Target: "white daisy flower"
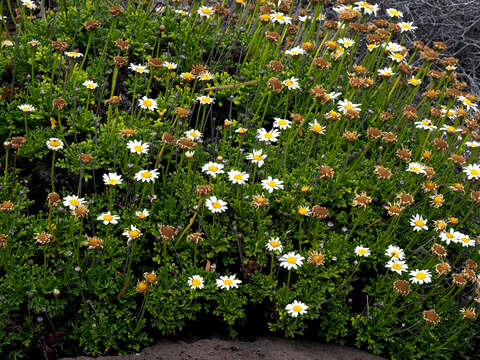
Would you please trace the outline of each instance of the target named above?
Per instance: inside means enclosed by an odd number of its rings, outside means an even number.
[[[120,217],[119,215],[114,215],[109,211],[110,212],[103,213],[97,217],[97,220],[102,221],[104,225],[113,224],[117,224]]]
[[[193,275],[188,278],[188,285],[189,285],[191,289],[195,290],[196,289],[202,289],[204,286],[204,279],[202,276],[198,275]]]
[[[331,93],[326,93],[323,100],[326,102],[328,101],[337,99],[341,94],[342,93],[336,92],[329,92]]]
[[[106,185],[111,186],[120,185],[123,181],[121,176],[115,173],[109,173],[103,175],[103,180],[105,184]]]
[[[287,129],[291,127],[291,121],[284,119],[276,117],[274,119],[273,127],[276,128],[283,130]]]
[[[214,15],[215,14],[215,10],[211,7],[205,6],[201,6],[197,11],[198,15],[200,15],[200,17],[206,17],[207,19]]]
[[[304,257],[292,251],[283,255],[279,258],[280,264],[280,265],[288,270],[294,269],[295,270],[299,267],[303,265],[303,263]]]
[[[222,213],[227,210],[227,205],[228,203],[220,199],[219,198],[218,200],[216,196],[211,196],[210,198],[206,199],[205,205],[211,212],[216,213]]]
[[[252,161],[252,163],[257,164],[258,168],[262,167],[267,156],[267,154],[262,154],[262,149],[256,150],[255,148],[252,152],[247,155],[246,159]]]
[[[154,182],[158,177],[159,176],[158,171],[157,169],[153,170],[145,170],[143,169],[136,173],[134,177],[136,181],[147,182]]]
[[[457,237],[456,242],[460,243],[464,247],[472,247],[476,245],[476,243],[475,239],[471,239],[469,235],[463,234],[459,232],[457,232]]]
[[[177,68],[177,64],[172,62],[163,62],[162,66],[170,70],[175,70]]]
[[[242,283],[242,281],[235,278],[237,276],[233,275],[230,275],[232,276],[221,276],[219,277],[221,278],[216,280],[217,287],[228,290],[232,288],[238,288],[238,285]]]
[[[27,113],[35,111],[35,107],[29,104],[22,104],[17,107],[25,113]]]
[[[51,150],[56,151],[63,149],[64,145],[64,144],[61,139],[55,138],[50,138],[46,143],[47,147]]]
[[[141,220],[142,220],[149,216],[150,214],[148,210],[146,209],[142,209],[144,210],[136,211],[135,210],[135,215]]]
[[[202,171],[215,178],[218,175],[216,174],[220,174],[224,173],[223,166],[224,168],[224,165],[219,163],[213,162],[209,162],[202,166]]]
[[[127,147],[130,151],[132,153],[143,154],[147,154],[150,146],[148,143],[143,143],[140,141],[136,140],[132,140],[127,143]]]
[[[410,281],[413,283],[423,284],[424,283],[430,283],[431,281],[431,274],[429,270],[420,270],[416,269],[416,270],[410,272],[409,275],[411,276]]]
[[[397,259],[392,258],[386,265],[386,267],[393,271],[398,273],[399,274],[403,273],[401,272],[406,272],[408,271],[408,267],[406,263],[403,260]]]
[[[190,129],[190,130],[184,132],[185,136],[189,139],[193,141],[202,142],[202,133],[199,131],[194,129]]]
[[[387,8],[386,11],[389,17],[393,18],[396,17],[401,18],[403,17],[403,13],[400,11],[393,8]]]
[[[392,53],[387,57],[392,60],[398,63],[400,63],[405,60],[405,55],[401,53]]]
[[[122,234],[128,238],[128,241],[137,239],[138,238],[143,235],[142,234],[141,231],[136,227],[133,225],[131,225],[129,229],[128,227]]]
[[[33,2],[29,0],[21,0],[23,6],[24,6],[32,10],[35,10],[37,7],[37,5]]]
[[[242,172],[235,170],[230,170],[228,173],[229,180],[234,184],[238,184],[243,185],[249,178],[249,174],[244,172]]]
[[[262,187],[270,193],[271,193],[275,190],[284,188],[283,183],[284,182],[278,179],[275,179],[270,176],[268,176],[268,178],[261,181]]]
[[[316,119],[315,118],[314,122],[309,124],[310,126],[310,131],[318,135],[320,134],[324,134],[326,129],[326,127],[318,123]]]
[[[378,69],[378,72],[379,76],[387,77],[388,78],[394,75],[395,75],[395,71],[394,73],[391,67],[386,67],[382,69]]]
[[[415,122],[416,128],[423,129],[431,131],[437,129],[437,126],[433,125],[432,121],[428,119],[424,119],[421,121]]]
[[[87,89],[92,90],[98,87],[98,84],[90,80],[85,80],[83,83],[83,87],[84,85]]]
[[[337,107],[338,111],[345,115],[349,111],[355,111],[360,112],[361,110],[361,104],[355,104],[346,99],[342,100],[344,101],[339,101]]]
[[[300,89],[299,83],[297,78],[292,77],[290,78],[285,80],[281,83],[284,85],[289,89],[291,90]]]
[[[403,46],[397,43],[393,42],[389,42],[385,47],[385,51],[389,52],[390,53],[395,53],[402,52],[406,49]]]
[[[73,210],[79,206],[84,204],[85,202],[84,198],[79,198],[78,196],[74,195],[70,196],[66,196],[63,200],[63,205],[70,208],[70,210]]]
[[[213,75],[210,72],[206,71],[197,76],[197,78],[201,81],[209,81],[213,79]]]
[[[65,55],[68,57],[75,58],[83,57],[83,54],[78,52],[72,51],[65,51]]]
[[[468,147],[471,148],[479,148],[480,146],[480,142],[478,141],[468,141],[464,144]]]
[[[147,66],[141,65],[138,64],[138,65],[131,63],[130,62],[129,69],[137,73],[143,74],[144,73],[149,73],[149,70],[145,67]]]
[[[441,240],[445,242],[448,246],[451,242],[457,242],[460,233],[456,232],[453,228],[451,228],[447,231],[444,231],[439,234]]]
[[[13,47],[14,45],[14,44],[11,40],[7,39],[2,42],[2,46]]]
[[[409,163],[408,167],[406,170],[406,171],[418,174],[426,174],[425,166],[422,164],[414,162],[410,162],[412,163]]]
[[[400,26],[401,32],[402,33],[406,32],[410,32],[415,30],[418,28],[415,26],[413,26],[413,22],[399,22],[401,23],[396,24]]]
[[[480,179],[480,165],[478,164],[470,164],[463,168],[463,171],[466,175],[467,173],[467,178],[470,180],[476,180]]]
[[[267,242],[265,246],[268,251],[272,251],[272,252],[276,251],[281,252],[283,248],[283,247],[278,237],[272,237],[274,238],[270,238],[268,242]]]
[[[292,303],[288,304],[285,308],[292,317],[297,317],[298,315],[302,315],[306,313],[308,308],[308,306],[303,303],[296,300],[295,299]]]
[[[336,41],[344,47],[344,48],[348,48],[352,47],[355,43],[356,42],[352,39],[348,38],[341,38]]]
[[[369,248],[365,247],[360,245],[355,247],[354,251],[356,255],[362,257],[366,257],[370,256],[371,253]]]
[[[259,141],[268,142],[277,142],[279,135],[280,137],[280,133],[277,129],[273,129],[270,131],[265,130],[267,129],[261,128],[257,130],[257,138]]]
[[[392,245],[389,245],[386,250],[385,253],[385,255],[390,257],[390,258],[399,260],[403,260],[405,255],[403,250],[400,247]]]
[[[421,215],[417,214],[413,216],[412,216],[410,220],[410,224],[413,228],[414,231],[427,230],[428,230],[428,227],[426,226],[427,220],[422,217]]]
[[[270,15],[270,20],[271,18],[272,22],[282,24],[291,24],[292,20],[291,17],[289,17],[279,12],[272,12]]]
[[[144,96],[140,99],[138,99],[138,105],[143,109],[147,109],[152,111],[156,109],[157,109],[157,102],[153,99],[148,98],[147,96]]]
[[[302,48],[298,46],[297,46],[285,51],[285,53],[286,55],[297,56],[306,54],[306,51]]]
[[[214,103],[215,99],[211,97],[207,96],[199,96],[195,99],[201,104],[204,105],[208,105]]]
[[[465,106],[466,106],[467,110],[469,110],[471,109],[477,112],[478,112],[478,108],[477,104],[474,104],[471,100],[464,96],[460,96],[456,99],[459,101]]]

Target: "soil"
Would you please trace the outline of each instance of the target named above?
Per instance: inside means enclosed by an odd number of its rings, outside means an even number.
[[[245,341],[235,340],[229,341],[216,338],[198,340],[190,342],[182,341],[162,340],[154,346],[145,349],[140,353],[130,355],[98,357],[94,359],[103,360],[207,360],[234,360],[238,359],[259,360],[345,360],[380,360],[385,359],[359,350],[337,345],[324,344],[308,341],[271,338],[260,338],[253,341]],[[61,360],[89,360],[95,358],[85,357],[65,358]]]

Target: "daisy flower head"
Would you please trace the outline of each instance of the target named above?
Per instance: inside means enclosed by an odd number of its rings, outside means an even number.
[[[78,52],[72,51],[65,51],[65,55],[68,57],[73,58],[78,58],[83,57],[83,54]]]
[[[223,166],[224,168],[224,165],[219,163],[213,162],[209,162],[202,166],[202,171],[215,178],[218,175],[216,174],[220,174],[224,173]]]
[[[281,24],[291,24],[292,20],[291,17],[285,15],[279,12],[273,12],[270,14],[270,18],[275,24],[275,22]]]
[[[202,142],[202,138],[203,134],[199,131],[194,129],[190,129],[190,130],[184,132],[185,136],[189,139],[193,141],[200,142]]]
[[[387,57],[393,61],[400,63],[405,59],[405,55],[404,55],[401,53],[392,53]]]
[[[148,143],[143,143],[140,141],[136,140],[132,140],[127,143],[127,147],[130,151],[132,153],[137,153],[138,155],[143,154],[147,154],[150,146]]]
[[[323,100],[322,101],[326,102],[328,101],[337,99],[341,94],[342,93],[336,92],[325,93]]]
[[[437,126],[433,125],[432,121],[428,119],[424,119],[421,121],[415,122],[416,128],[421,129],[429,130],[431,131],[437,129]]]
[[[149,216],[150,214],[148,210],[146,209],[142,209],[144,210],[136,211],[135,210],[135,215],[141,220],[142,220]]]
[[[309,206],[300,206],[297,210],[297,214],[300,216],[304,217],[305,216],[310,216],[312,214],[311,210]]]
[[[198,15],[200,15],[200,17],[204,17],[208,19],[209,18],[215,14],[215,10],[211,7],[205,6],[201,6],[197,11]]]
[[[238,133],[240,135],[245,135],[248,130],[248,129],[241,127],[237,129],[236,128],[235,133]]]
[[[128,238],[128,243],[132,240],[134,240],[138,238],[143,235],[142,234],[141,231],[136,227],[133,225],[131,225],[129,229],[128,227],[122,234]]]
[[[14,43],[10,40],[9,39],[5,39],[2,43],[2,46],[13,47],[14,45]]]
[[[228,173],[229,180],[234,184],[238,184],[242,185],[246,183],[244,182],[247,182],[249,178],[249,174],[247,173],[236,170],[230,170]]]
[[[268,178],[261,181],[262,187],[270,193],[271,193],[275,190],[284,188],[283,183],[284,182],[278,179],[275,179],[270,176],[268,176]]]
[[[389,258],[401,260],[404,259],[405,254],[404,253],[403,249],[400,248],[400,247],[392,245],[389,245],[386,250],[385,253],[385,255],[391,257]]]
[[[145,73],[149,73],[149,70],[145,67],[147,66],[136,64],[130,63],[129,68],[131,70],[137,73],[141,74]]]
[[[422,217],[421,215],[417,214],[413,216],[412,216],[410,220],[410,224],[413,228],[414,231],[427,230],[428,230],[428,227],[426,226],[427,220]]]
[[[157,102],[153,99],[148,98],[147,96],[144,96],[140,99],[138,99],[138,105],[143,109],[151,110],[152,111],[156,109],[157,109]]]
[[[260,168],[262,167],[267,156],[267,154],[262,154],[262,149],[256,150],[255,148],[252,152],[247,155],[246,159],[251,161],[255,164]]]
[[[309,130],[318,135],[323,134],[325,133],[326,127],[318,123],[316,119],[315,118],[314,122],[310,123],[309,126],[310,124]]]
[[[472,141],[468,141],[464,144],[468,147],[472,149],[475,149],[480,147],[480,141],[476,141],[474,140]]]
[[[228,290],[232,288],[238,288],[238,285],[242,283],[242,281],[237,279],[235,275],[230,275],[232,276],[220,276],[220,279],[217,279],[216,282],[218,288]]]
[[[368,51],[371,52],[377,48],[378,48],[379,45],[375,44],[376,43],[372,43],[370,44],[366,44],[367,48]]]
[[[400,11],[393,8],[388,8],[386,11],[388,16],[392,18],[399,17],[397,18],[401,18],[403,17],[403,13]]]
[[[423,284],[424,283],[430,283],[431,281],[431,274],[429,270],[421,270],[417,269],[412,271],[408,274],[411,276],[410,281],[413,283]]]
[[[280,133],[277,129],[273,129],[270,131],[265,130],[267,129],[261,128],[257,130],[257,138],[259,141],[268,142],[277,142],[279,135],[280,137]]]
[[[73,210],[79,206],[83,205],[85,202],[84,198],[79,198],[78,196],[74,195],[70,196],[66,196],[63,200],[63,204],[65,207],[69,207],[70,210]]]
[[[407,84],[414,86],[417,86],[421,84],[422,82],[421,80],[413,76],[411,78],[407,79]]]
[[[336,41],[344,47],[344,48],[348,48],[352,47],[355,43],[356,42],[352,39],[348,38],[341,38]]]
[[[385,45],[385,51],[386,51],[390,53],[395,53],[402,52],[406,49],[403,46],[397,43],[393,42],[387,42],[389,43]]]
[[[288,304],[285,308],[291,316],[295,318],[299,315],[303,315],[307,312],[308,306],[303,303],[296,300],[295,299],[292,303]]]
[[[408,266],[407,265],[403,260],[392,258],[386,265],[386,267],[392,271],[396,272],[399,274],[408,270]]]
[[[19,105],[18,108],[25,113],[27,113],[35,111],[35,107],[29,104],[21,104],[23,105]]]
[[[279,128],[280,130],[284,130],[290,128],[291,126],[291,121],[284,119],[276,117],[274,119],[273,127],[275,128]]]
[[[463,168],[463,172],[467,175],[468,180],[476,180],[480,179],[480,165],[478,164],[470,164]]]
[[[210,196],[212,197],[206,199],[205,206],[213,213],[222,213],[227,210],[227,205],[228,203],[220,199],[219,199],[215,196]]]
[[[338,111],[345,115],[346,115],[348,111],[355,111],[360,112],[361,110],[361,104],[355,104],[346,99],[342,101],[339,101],[337,107]]]
[[[213,75],[210,72],[206,71],[198,75],[197,78],[201,81],[209,81],[213,79]]]
[[[283,248],[283,247],[278,237],[273,237],[269,239],[265,246],[268,251],[274,252],[276,251],[281,252]]]
[[[114,215],[109,211],[110,212],[103,213],[97,217],[97,220],[102,221],[104,225],[113,224],[117,224],[120,217],[119,215]]]
[[[106,186],[113,186],[120,185],[123,181],[121,176],[115,173],[109,173],[103,175],[103,180]]]
[[[425,166],[422,164],[414,162],[410,162],[412,163],[409,163],[408,167],[406,170],[406,171],[418,174],[426,174]]]
[[[185,73],[181,73],[180,76],[181,79],[187,81],[191,81],[196,77],[190,72],[183,72]]]
[[[85,80],[83,83],[83,87],[84,85],[87,89],[92,90],[93,90],[98,87],[98,84],[90,80]]]
[[[204,279],[202,276],[198,275],[193,275],[188,278],[188,284],[192,290],[201,289],[204,287]]]
[[[143,169],[136,173],[134,177],[136,181],[146,182],[151,183],[149,182],[154,182],[158,177],[159,176],[158,171],[157,169],[151,170],[147,170]]]
[[[364,12],[364,14],[369,15],[374,14],[375,16],[379,9],[379,6],[376,4],[371,4],[367,2],[363,1],[360,1],[355,3],[356,7],[355,9],[360,10]]]
[[[285,52],[286,55],[295,56],[303,55],[306,54],[306,51],[302,48],[298,46],[294,47],[293,48],[286,51]]]
[[[279,258],[280,264],[280,265],[288,270],[294,269],[295,270],[299,267],[303,265],[304,257],[292,251],[283,255]]]
[[[459,101],[464,105],[467,109],[468,110],[472,109],[473,111],[478,112],[478,108],[477,104],[474,104],[471,100],[464,96],[460,96],[456,99]]]
[[[416,31],[417,27],[413,25],[413,22],[401,22],[397,24],[400,28],[401,33],[414,31],[415,29]]]
[[[391,67],[386,67],[382,69],[378,69],[378,75],[382,77],[389,78],[394,75],[395,75],[395,71],[394,73]]]
[[[168,69],[169,70],[175,70],[177,68],[177,64],[172,62],[163,62],[162,66]]]
[[[365,247],[360,245],[361,246],[356,246],[354,250],[355,254],[360,257],[366,257],[370,256],[371,253],[369,248]]]
[[[215,100],[214,98],[207,96],[198,96],[196,99],[200,104],[205,105],[213,104]]]
[[[292,77],[290,78],[285,80],[281,83],[285,86],[290,90],[293,90],[300,89],[299,82],[298,84],[298,79],[294,77]]]
[[[63,141],[57,138],[50,138],[46,143],[47,146],[49,150],[57,151],[63,149],[64,146]]]
[[[470,236],[459,232],[457,232],[457,237],[456,242],[462,244],[463,247],[468,247],[477,245],[475,240],[470,238]]]
[[[459,233],[457,232],[452,228],[451,227],[448,231],[444,231],[440,233],[440,239],[445,242],[448,246],[451,242],[457,242]]]

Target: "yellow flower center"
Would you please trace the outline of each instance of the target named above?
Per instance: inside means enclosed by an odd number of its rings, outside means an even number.
[[[141,174],[142,178],[146,178],[147,179],[152,177],[152,174],[150,172],[146,171]]]
[[[79,205],[79,201],[77,199],[73,199],[71,200],[70,201],[70,205],[77,206]]]
[[[403,59],[403,55],[402,55],[398,53],[397,53],[392,56],[396,59]]]
[[[465,243],[467,243],[471,240],[470,239],[466,237],[462,237],[460,240]]]
[[[210,15],[212,13],[210,9],[206,8],[204,8],[201,10],[203,14]]]
[[[301,215],[306,215],[308,214],[308,210],[305,208],[302,207],[298,209],[298,213]]]
[[[137,67],[135,68],[137,72],[143,72],[144,70],[144,69],[140,67]]]
[[[117,179],[112,178],[111,177],[108,181],[109,184],[113,185],[117,183]]]
[[[227,279],[223,281],[225,285],[229,286],[233,285],[233,281],[231,279]]]
[[[253,157],[254,160],[259,161],[263,159],[261,155],[255,154]]]
[[[289,80],[286,80],[285,83],[285,85],[289,86],[293,86],[294,85],[293,81]]]
[[[147,99],[148,100],[144,100],[143,103],[144,106],[149,107],[153,105],[153,102],[151,100]]]
[[[237,174],[232,177],[236,180],[242,180],[243,178],[244,177],[240,174]]]
[[[139,213],[138,216],[140,219],[144,219],[146,217],[144,213]]]
[[[302,307],[300,305],[296,305],[292,307],[292,310],[297,313],[302,311]]]
[[[211,172],[215,172],[218,171],[218,167],[217,167],[213,165],[209,166],[208,168]]]
[[[415,166],[413,166],[409,169],[411,169],[411,171],[415,172],[419,172],[420,170],[421,169]]]
[[[401,264],[399,263],[394,263],[392,267],[393,267],[393,269],[397,270],[401,270],[402,268]]]
[[[264,138],[269,139],[270,139],[274,136],[272,134],[267,132],[267,133],[264,134]]]
[[[221,204],[218,202],[213,202],[212,205],[213,208],[217,209],[221,208]]]
[[[94,89],[95,86],[93,85],[95,84],[89,83],[88,82],[87,87],[90,89]]]
[[[448,233],[447,232],[446,237],[450,239],[454,238],[454,235],[452,233]]]
[[[56,147],[60,146],[60,142],[57,140],[51,140],[50,142],[50,146],[55,147]]]
[[[422,272],[418,272],[420,273],[416,274],[416,278],[420,280],[422,280],[426,278],[426,274]]]
[[[439,204],[443,202],[443,198],[439,196],[435,196],[433,200],[435,202],[433,203]]]
[[[391,251],[390,254],[391,257],[395,257],[395,258],[399,256],[399,253],[396,251]]]
[[[281,126],[287,125],[287,121],[285,120],[279,120],[278,119],[277,124]]]
[[[279,247],[279,242],[277,241],[271,241],[270,244],[270,246],[275,248]]]
[[[191,283],[193,287],[197,287],[201,285],[201,281],[199,279],[195,278],[196,279],[193,279]]]
[[[137,146],[134,146],[134,150],[137,152],[141,152],[143,151],[143,147],[139,145],[135,145]]]
[[[285,17],[279,14],[278,14],[274,16],[276,17],[275,18],[280,21],[285,21]]]
[[[139,236],[139,232],[136,230],[130,230],[128,233],[131,238],[135,238]]]
[[[113,216],[108,214],[107,215],[103,215],[105,216],[103,217],[105,221],[111,221],[113,220]]]
[[[269,181],[267,185],[270,187],[276,187],[276,185],[277,185],[275,181]]]
[[[413,223],[418,227],[423,227],[425,225],[423,221],[421,220],[417,220]]]
[[[312,131],[318,133],[322,131],[323,129],[323,127],[321,125],[317,124],[316,124],[312,126]]]
[[[427,120],[425,120],[421,123],[425,126],[430,126],[430,122]]]
[[[480,174],[479,170],[475,169],[471,169],[470,172],[471,174],[476,176]]]
[[[364,249],[359,249],[358,252],[360,255],[364,255],[368,252]]]
[[[286,261],[291,264],[295,264],[297,261],[297,259],[295,257],[291,256],[289,257],[287,257]]]

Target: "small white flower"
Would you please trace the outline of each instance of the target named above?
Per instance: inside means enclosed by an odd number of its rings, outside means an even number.
[[[437,129],[437,126],[433,125],[432,121],[428,119],[423,119],[422,121],[416,122],[415,121],[416,128],[418,128],[432,131],[433,130]]]
[[[371,253],[369,248],[365,247],[360,245],[355,247],[354,251],[356,255],[362,257],[366,257],[370,256]]]
[[[138,237],[142,236],[142,234],[140,230],[136,227],[133,225],[131,225],[129,229],[128,227],[122,234],[128,238],[128,241],[137,239]]]
[[[466,106],[467,110],[473,109],[475,112],[478,112],[478,108],[477,104],[474,104],[471,100],[464,96],[460,96],[456,99],[459,101],[465,106]]]
[[[92,90],[98,87],[98,84],[90,80],[85,80],[83,83],[83,87],[84,85],[87,89]]]
[[[285,254],[280,257],[279,262],[280,260],[280,265],[288,270],[294,269],[295,270],[299,267],[303,265],[303,263],[304,257],[292,251]]]
[[[453,228],[451,228],[447,231],[444,231],[440,233],[440,239],[445,242],[448,246],[451,242],[457,242],[460,233],[456,232]]]
[[[24,6],[32,10],[34,10],[38,7],[37,6],[33,1],[27,0],[21,0],[23,6]]]
[[[79,198],[78,196],[74,195],[70,196],[66,196],[63,200],[63,205],[70,208],[70,210],[73,210],[79,206],[84,204],[85,202],[84,198]]]
[[[202,166],[202,171],[215,178],[217,174],[220,174],[224,173],[223,166],[224,168],[224,165],[219,163],[213,162],[209,162]]]
[[[56,151],[63,149],[64,145],[64,144],[61,139],[55,138],[50,138],[46,143],[47,147],[51,150]]]
[[[463,171],[466,175],[467,173],[467,178],[470,180],[476,180],[480,179],[480,165],[478,164],[470,164],[463,168]]]
[[[297,317],[298,315],[302,315],[306,313],[308,308],[308,306],[303,303],[296,300],[295,299],[292,303],[288,304],[285,308],[292,317]]]
[[[402,18],[403,17],[403,13],[398,10],[397,10],[393,8],[388,8],[386,11],[389,17],[393,18],[396,17]]]
[[[406,170],[406,171],[418,174],[426,174],[425,166],[422,164],[414,162],[410,162],[412,163],[409,163],[408,167]]]
[[[392,245],[389,245],[385,252],[385,255],[391,257],[389,258],[400,260],[404,259],[405,254],[404,253],[404,252],[400,247]]]
[[[209,18],[213,15],[215,14],[215,10],[212,7],[202,6],[197,10],[198,15],[200,15],[200,17],[204,17]]]
[[[410,224],[413,228],[414,231],[427,230],[428,230],[428,227],[426,226],[427,220],[424,219],[421,215],[417,214],[413,216],[412,216],[410,220]]]
[[[299,83],[297,78],[292,77],[290,78],[285,80],[281,83],[284,85],[289,89],[291,90],[300,89]]]
[[[397,53],[402,52],[406,49],[403,46],[397,43],[393,42],[389,42],[385,47],[385,51],[386,51],[390,53]]]
[[[267,242],[265,246],[268,251],[272,251],[272,252],[276,251],[281,252],[283,248],[283,247],[278,237],[273,237]]]
[[[211,212],[216,213],[222,213],[227,210],[227,205],[228,203],[222,200],[218,199],[214,196],[209,197],[211,198],[206,199],[205,205]]]
[[[420,85],[422,82],[422,80],[417,78],[413,76],[411,78],[407,79],[407,82],[409,85],[416,86]]]
[[[410,281],[413,283],[423,284],[424,283],[430,283],[431,281],[431,274],[429,270],[420,270],[416,269],[416,270],[410,272],[409,275],[411,276]]]
[[[106,185],[111,186],[120,185],[123,181],[120,175],[114,173],[103,174],[103,180],[105,184]]]
[[[158,177],[159,176],[158,171],[157,169],[153,170],[145,170],[143,169],[141,170],[135,174],[135,179],[136,181],[147,182],[154,182]]]
[[[27,113],[35,111],[35,107],[29,104],[22,104],[17,107],[25,113]]]
[[[417,29],[417,27],[415,26],[413,26],[413,22],[402,22],[398,23],[399,27],[400,25],[401,33],[413,31]]]
[[[68,57],[75,58],[83,57],[83,54],[78,52],[72,51],[65,51],[65,55]]]
[[[130,151],[132,153],[143,154],[147,154],[150,146],[148,143],[143,143],[140,141],[136,140],[132,140],[127,143],[127,147]]]
[[[184,132],[185,136],[189,139],[193,141],[202,142],[202,133],[199,131],[194,129],[190,129],[190,130]]]
[[[102,221],[103,221],[104,225],[113,224],[117,224],[120,217],[119,215],[112,215],[110,211],[97,216],[97,220]]]
[[[273,12],[270,14],[270,18],[275,24],[275,22],[281,24],[291,24],[292,20],[291,18],[279,12]]]
[[[480,142],[478,141],[468,141],[464,144],[468,147],[471,148],[479,148],[480,146]]]
[[[287,129],[291,127],[291,121],[284,119],[276,117],[274,119],[273,127],[276,128],[283,130]]]
[[[278,179],[275,179],[270,176],[268,176],[268,178],[261,181],[262,187],[270,193],[271,193],[275,190],[284,188],[283,183],[284,182]]]
[[[317,122],[316,118],[314,121],[314,122],[309,124],[310,126],[310,131],[318,135],[323,134],[325,133],[326,127]]]
[[[249,174],[247,173],[235,170],[230,170],[228,173],[229,180],[234,184],[238,184],[243,185],[249,178]]]
[[[386,267],[393,271],[398,273],[399,274],[408,270],[408,267],[406,263],[402,260],[392,258],[386,265]]]
[[[387,77],[388,78],[394,75],[395,75],[395,71],[394,73],[391,67],[386,67],[382,69],[379,69],[378,72],[379,76]]]
[[[145,67],[147,66],[132,64],[134,63],[130,63],[129,68],[131,70],[137,73],[143,74],[144,73],[149,73],[149,70]]]
[[[142,220],[149,216],[150,214],[148,210],[146,209],[144,209],[140,211],[135,211],[135,215],[141,220]]]
[[[175,70],[177,68],[177,64],[172,62],[163,62],[162,66],[168,69],[169,70]]]
[[[197,102],[198,100],[200,104],[204,105],[208,105],[214,103],[215,99],[211,97],[207,96],[200,96],[196,98]]]
[[[265,130],[267,129],[261,128],[257,130],[257,138],[259,141],[268,142],[277,142],[279,135],[280,137],[280,133],[277,129],[273,129],[270,131]]]
[[[456,242],[460,243],[464,247],[472,247],[476,245],[476,243],[475,239],[471,239],[469,235],[463,234],[459,232],[457,232],[457,237]]]
[[[151,99],[145,96],[144,96],[140,99],[138,99],[138,102],[139,106],[143,109],[147,109],[152,111],[156,109],[157,109],[157,102],[153,99]]]
[[[252,152],[247,155],[246,159],[252,161],[252,163],[257,164],[258,168],[262,167],[267,156],[267,154],[262,154],[262,149],[256,150],[255,148]]]
[[[232,288],[238,288],[238,285],[242,283],[242,281],[235,278],[237,276],[233,275],[230,275],[232,276],[221,276],[219,277],[221,278],[216,280],[217,287],[228,290]]]
[[[355,43],[356,42],[352,39],[348,38],[341,38],[336,41],[344,47],[344,48],[348,48],[352,47]]]
[[[202,276],[198,275],[193,275],[188,278],[188,283],[191,289],[202,289],[204,286],[204,279]]]
[[[344,101],[339,101],[337,107],[338,111],[345,115],[349,111],[357,111],[357,112],[361,111],[361,104],[355,104],[346,99],[342,100]]]
[[[285,52],[286,55],[297,56],[306,54],[306,51],[302,48],[298,46],[295,47],[286,51]]]

